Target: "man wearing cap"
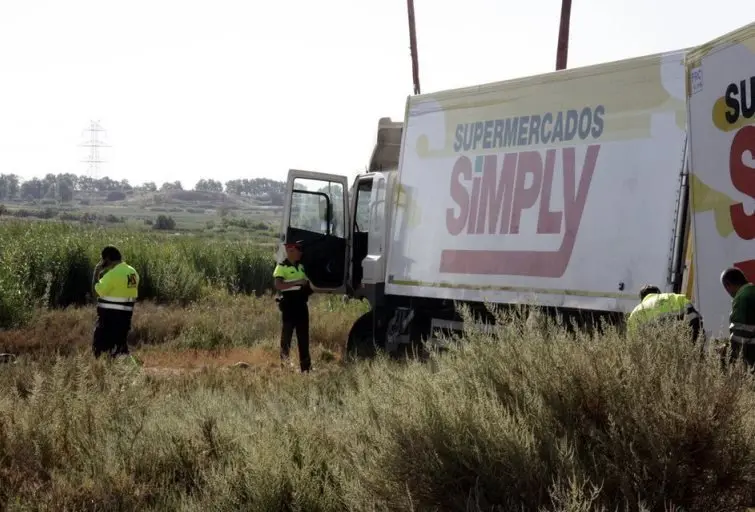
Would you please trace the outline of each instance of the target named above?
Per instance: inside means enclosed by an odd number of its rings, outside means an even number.
[[[275,288],[278,292],[277,300],[282,316],[281,343],[280,353],[282,364],[290,364],[289,359],[290,348],[294,331],[296,332],[301,372],[309,372],[311,367],[309,348],[309,326],[308,297],[313,293],[303,266],[300,262],[302,255],[302,242],[285,243],[286,259],[275,267],[273,275],[275,282]]]
[[[723,287],[732,299],[730,317],[729,335],[730,356],[732,360],[741,356],[745,363],[751,367],[755,366],[755,285],[751,284],[740,269],[733,267],[723,271],[720,278]]]
[[[93,278],[93,291],[97,299],[97,318],[94,332],[92,349],[95,357],[99,357],[103,352],[109,353],[112,357],[128,354],[127,336],[130,330],[134,306],[138,295],[139,275],[134,268],[122,261],[121,253],[116,247],[108,246],[101,251],[101,260],[95,267]]]

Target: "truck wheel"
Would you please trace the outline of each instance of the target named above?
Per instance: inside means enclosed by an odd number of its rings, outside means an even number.
[[[430,318],[424,315],[419,315],[413,320],[410,332],[410,343],[401,345],[392,355],[393,358],[401,361],[416,360],[423,362],[429,359],[430,354],[425,348],[423,344],[427,338],[431,336],[431,322]]]
[[[354,324],[351,329],[348,338],[346,350],[346,361],[355,361],[361,359],[373,359],[377,354],[378,350],[384,350],[384,335],[381,336],[382,329],[378,327],[376,335],[373,337],[374,329],[373,325],[375,314],[371,311],[361,316]]]

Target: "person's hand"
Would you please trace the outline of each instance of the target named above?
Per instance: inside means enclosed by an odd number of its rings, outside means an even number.
[[[96,282],[100,279],[103,268],[103,263],[101,259],[95,266],[93,272],[93,278]]]

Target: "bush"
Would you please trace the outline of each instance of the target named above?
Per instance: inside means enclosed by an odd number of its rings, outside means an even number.
[[[170,216],[163,215],[159,215],[156,220],[153,226],[153,229],[160,230],[174,230],[176,225],[175,220]]]
[[[673,330],[660,331],[651,339],[626,339],[617,333],[573,339],[554,327],[533,335],[520,325],[508,323],[492,335],[468,332],[464,343],[445,356],[434,355],[429,364],[396,364],[383,359],[323,375],[269,377],[258,372],[229,371],[203,372],[172,380],[158,380],[134,368],[77,358],[46,365],[21,362],[0,373],[0,501],[26,509],[333,510],[451,510],[666,511],[738,511],[752,502],[755,479],[755,439],[753,377],[736,367],[722,371],[716,359],[699,357],[699,352]]]
[[[17,313],[0,312],[0,329],[26,319],[35,306],[60,307],[85,303],[94,266],[99,258],[99,252],[105,245],[112,243],[120,247],[126,260],[140,272],[140,298],[169,302],[186,303],[194,301],[205,294],[211,284],[233,293],[262,294],[272,289],[273,253],[268,250],[263,251],[250,242],[226,241],[217,240],[210,244],[196,238],[186,237],[167,237],[159,234],[137,233],[124,229],[73,226],[62,223],[49,224],[16,221],[0,224],[0,239],[9,243],[0,244],[0,300],[14,304],[13,308],[20,308]]]
[[[120,191],[112,191],[107,194],[106,199],[108,201],[119,201],[124,200],[126,199],[126,195],[124,192]]]

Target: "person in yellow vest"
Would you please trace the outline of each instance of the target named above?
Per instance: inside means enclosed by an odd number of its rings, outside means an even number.
[[[677,321],[685,322],[690,328],[692,332],[692,340],[696,341],[703,331],[702,318],[690,300],[684,294],[662,293],[658,287],[653,285],[644,285],[640,292],[640,303],[632,310],[627,323],[629,333],[636,333],[641,325],[660,325]]]
[[[120,251],[115,246],[106,246],[101,253],[101,260],[95,268],[93,290],[97,298],[97,318],[94,331],[92,348],[95,358],[104,353],[109,353],[111,357],[128,354],[127,336],[131,328],[131,324],[135,303],[138,297],[139,275],[135,269],[123,261]]]
[[[298,241],[285,244],[286,254],[286,259],[275,267],[273,274],[275,289],[279,292],[276,298],[281,314],[281,326],[280,355],[282,365],[290,364],[289,359],[290,347],[295,330],[299,354],[300,369],[302,373],[310,372],[311,364],[309,345],[309,324],[308,297],[313,293],[308,278],[301,263],[302,251],[302,242]]]

